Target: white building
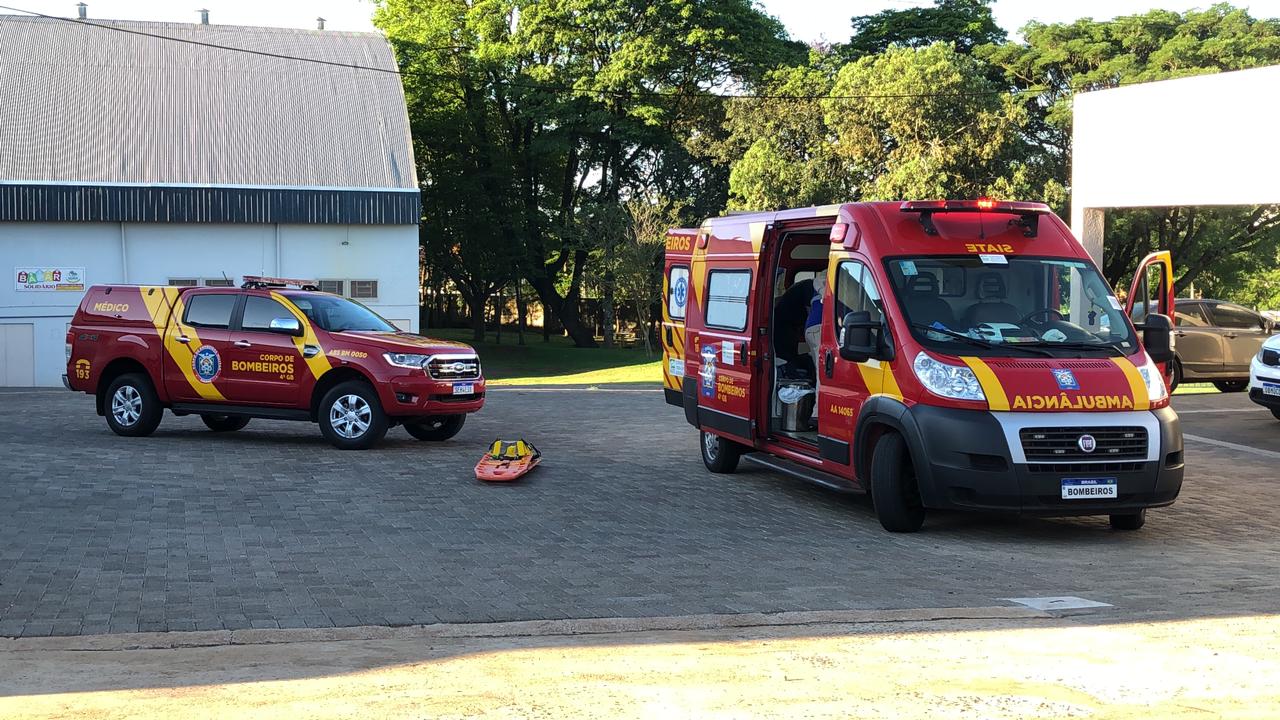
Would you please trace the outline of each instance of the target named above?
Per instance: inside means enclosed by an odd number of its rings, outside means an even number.
[[[355,65],[397,69],[386,39],[377,34],[163,23],[89,21],[97,24],[0,15],[0,270],[9,277],[0,286],[0,386],[60,385],[63,372],[65,331],[87,284],[238,284],[245,274],[320,279],[323,288],[359,299],[406,331],[418,331],[418,227],[420,203],[407,115],[398,75],[338,66]],[[310,58],[339,65],[299,61],[278,56]]]

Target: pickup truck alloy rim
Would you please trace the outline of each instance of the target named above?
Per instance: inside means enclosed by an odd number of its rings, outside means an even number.
[[[371,417],[371,407],[362,397],[352,394],[342,396],[335,401],[330,410],[330,423],[336,433],[347,439],[353,439],[362,436],[369,428]]]
[[[116,390],[112,398],[112,414],[115,420],[122,426],[131,426],[139,420],[141,412],[142,398],[137,389],[129,385],[124,385]]]
[[[703,443],[705,452],[708,459],[714,462],[718,452],[718,438],[714,434],[703,432]]]

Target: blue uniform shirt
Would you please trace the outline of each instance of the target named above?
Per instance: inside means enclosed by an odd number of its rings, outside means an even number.
[[[806,329],[822,323],[822,313],[823,305],[822,298],[815,295],[811,305],[806,323]]]

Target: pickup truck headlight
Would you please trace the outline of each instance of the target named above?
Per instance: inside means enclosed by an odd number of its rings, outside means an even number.
[[[916,357],[913,363],[913,369],[918,380],[931,392],[943,397],[965,400],[985,401],[985,395],[974,373],[966,366],[956,366],[936,360],[922,351]]]
[[[429,356],[424,354],[400,353],[388,352],[383,354],[388,363],[394,366],[417,369],[422,369]]]
[[[1144,352],[1145,363],[1136,367],[1147,389],[1149,401],[1153,403],[1164,400],[1167,396],[1167,389],[1163,377],[1155,363]]]

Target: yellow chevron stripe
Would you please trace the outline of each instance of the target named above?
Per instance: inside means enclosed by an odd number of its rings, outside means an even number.
[[[271,297],[279,302],[299,320],[304,332],[304,336],[292,338],[295,346],[316,379],[332,368],[332,364],[327,357],[323,347],[320,343],[309,318],[284,296],[277,292],[271,292]],[[314,356],[307,359],[304,352],[305,345],[313,345],[321,351]]]
[[[966,356],[960,358],[972,371],[980,384],[986,397],[990,409],[994,411],[1006,411],[1010,409],[1009,402],[1001,383],[989,366],[980,357]]]
[[[1135,365],[1125,357],[1114,357],[1110,358],[1125,375],[1129,383],[1135,410],[1147,410],[1150,406],[1149,395],[1144,381]]]
[[[191,387],[202,399],[221,401],[227,400],[213,383],[202,382],[195,374],[193,363],[195,352],[201,347],[202,343],[194,328],[181,323],[184,312],[184,304],[176,288],[165,288],[166,296],[171,295],[174,300],[171,312],[172,320],[164,339],[165,348],[176,363]],[[190,343],[181,343],[176,339],[180,334],[188,337]]]

